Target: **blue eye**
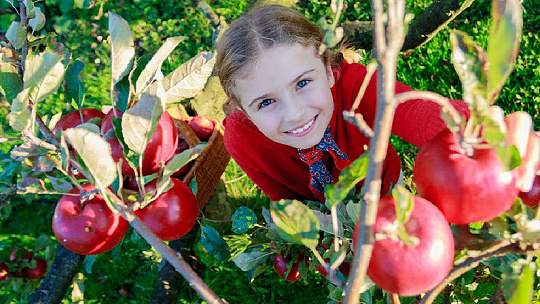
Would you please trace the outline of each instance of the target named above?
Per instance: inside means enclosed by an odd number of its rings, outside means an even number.
[[[259,108],[262,108],[268,106],[274,102],[276,101],[272,99],[266,99],[264,100],[259,104]]]
[[[304,87],[308,84],[309,80],[302,80],[298,82],[297,85],[297,89],[303,88]]]

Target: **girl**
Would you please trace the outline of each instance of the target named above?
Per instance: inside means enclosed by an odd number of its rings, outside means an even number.
[[[366,74],[366,69],[362,64],[341,62],[339,58],[327,52],[319,55],[318,51],[323,39],[321,31],[294,9],[276,5],[269,5],[258,8],[233,22],[220,39],[216,47],[217,56],[216,72],[234,110],[224,120],[225,132],[224,139],[225,145],[231,156],[251,179],[274,201],[281,199],[316,200],[324,202],[324,186],[336,181],[341,171],[368,149],[369,139],[352,124],[348,123],[341,114],[345,110],[350,110]],[[420,148],[427,140],[446,126],[440,116],[440,106],[433,102],[422,100],[411,100],[397,106],[391,132]],[[396,151],[390,145],[383,168],[381,193],[386,194],[400,177],[401,165]],[[376,107],[376,80],[373,76],[356,112],[361,114],[369,126],[373,127]],[[452,105],[467,119],[469,115],[468,106],[462,101],[452,100]],[[413,90],[404,84],[396,83],[396,93]]]

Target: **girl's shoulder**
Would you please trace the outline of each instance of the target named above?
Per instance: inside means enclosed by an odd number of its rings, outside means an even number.
[[[343,61],[340,65],[332,68],[333,72],[336,79],[336,85],[339,87],[345,87],[343,88],[352,87],[350,85],[358,82],[362,82],[366,76],[367,72],[366,66],[360,63],[354,62],[350,63],[345,61]]]

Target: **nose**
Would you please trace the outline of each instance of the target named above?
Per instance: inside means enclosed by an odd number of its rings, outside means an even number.
[[[304,116],[306,109],[305,105],[299,99],[291,97],[290,97],[283,99],[283,103],[285,104],[284,108],[283,106],[284,116],[287,121],[296,121],[301,120]]]

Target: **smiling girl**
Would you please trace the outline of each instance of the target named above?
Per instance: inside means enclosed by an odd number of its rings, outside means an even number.
[[[216,49],[217,55],[216,72],[229,99],[228,106],[234,109],[224,120],[225,131],[224,140],[226,149],[251,180],[257,184],[272,201],[282,199],[317,200],[324,202],[324,186],[337,180],[341,171],[368,149],[369,139],[355,126],[346,121],[342,115],[344,110],[350,110],[367,73],[366,67],[358,63],[347,63],[329,52],[317,53],[324,37],[319,29],[294,9],[276,5],[268,5],[255,9],[248,14],[234,21],[219,40]],[[446,126],[441,118],[439,104],[425,100],[411,100],[397,106],[392,127],[392,133],[419,147]],[[390,145],[383,168],[381,193],[385,195],[400,178],[401,164],[396,152]],[[369,126],[373,128],[377,99],[377,80],[373,76],[355,113],[361,114]],[[452,105],[467,119],[470,113],[464,101],[452,100]],[[396,93],[411,91],[411,87],[396,82]]]

